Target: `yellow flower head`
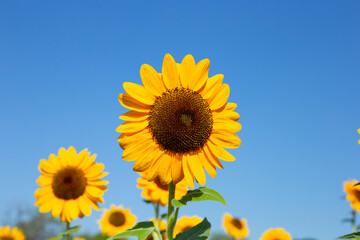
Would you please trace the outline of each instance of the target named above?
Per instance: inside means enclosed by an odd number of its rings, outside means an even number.
[[[124,150],[122,157],[127,161],[135,161],[133,169],[138,172],[148,171],[150,181],[158,176],[161,183],[167,186],[172,180],[176,184],[184,178],[190,187],[194,188],[194,178],[203,186],[206,182],[204,168],[212,178],[216,176],[216,167],[223,168],[219,160],[234,161],[234,157],[223,148],[236,148],[240,146],[241,142],[239,138],[235,133],[241,129],[241,125],[236,122],[241,117],[234,111],[237,105],[233,103],[226,103],[230,93],[229,85],[222,83],[223,78],[221,74],[208,78],[208,72],[210,63],[208,59],[202,60],[196,64],[194,58],[190,55],[185,56],[181,63],[177,64],[170,54],[166,54],[163,61],[161,74],[156,72],[151,66],[144,64],[139,71],[144,85],[125,82],[123,86],[126,92],[119,95],[119,101],[125,107],[132,110],[118,117],[126,122],[119,126],[116,131],[122,133],[118,139],[120,145]]]
[[[150,201],[155,204],[155,203],[159,203],[163,206],[167,205],[169,196],[168,185],[162,185],[158,177],[156,178],[152,181],[151,182],[147,180],[147,178],[148,174],[145,172],[140,174],[143,176],[137,179],[138,183],[137,187],[143,189],[141,196]],[[175,199],[179,199],[187,193],[188,189],[187,190],[187,185],[185,181],[180,181],[177,185],[176,183]]]
[[[161,231],[166,231],[167,227],[167,226],[166,222],[165,222],[161,220],[159,222],[159,229],[158,229],[161,233]],[[145,239],[148,240],[153,240],[152,234],[151,234]],[[162,239],[165,240],[166,238],[166,232],[164,232],[162,235]],[[155,227],[156,225],[155,219],[151,219],[150,222],[151,220],[154,224]]]
[[[104,235],[112,236],[125,231],[131,228],[135,225],[136,221],[136,217],[132,214],[131,213],[129,209],[125,209],[120,205],[116,207],[115,205],[111,205],[110,209],[104,209],[102,218],[98,221],[101,230]]]
[[[177,220],[176,225],[174,229],[174,237],[178,234],[183,232],[193,227],[202,222],[202,219],[197,216],[195,216],[189,217],[185,216]]]
[[[12,229],[8,226],[3,226],[5,227],[0,227],[0,240],[25,240],[26,238],[22,231],[16,227],[12,228]]]
[[[359,211],[360,211],[360,185],[354,186],[358,181],[356,180],[351,180],[353,181],[348,181],[344,182],[344,192],[348,194],[346,197],[347,200],[351,202],[351,206],[354,210]]]
[[[247,227],[247,223],[246,219],[240,219],[232,217],[230,214],[226,213],[225,214],[223,218],[223,226],[228,234],[234,238],[236,239],[239,238],[245,238],[249,235],[249,231]]]
[[[284,230],[285,229],[279,228],[275,229],[271,228],[264,233],[263,234],[260,239],[261,240],[292,240],[292,239],[289,233]]]
[[[45,213],[51,211],[52,217],[57,218],[59,215],[62,222],[70,222],[78,217],[89,216],[91,213],[91,206],[96,210],[100,210],[98,202],[104,203],[103,194],[107,187],[105,186],[108,182],[100,179],[108,174],[104,171],[104,164],[95,163],[96,154],[90,156],[90,152],[84,149],[78,155],[74,147],[69,147],[68,150],[60,148],[57,156],[53,154],[49,155],[49,160],[44,159],[40,160],[39,169],[42,174],[37,180],[37,184],[43,186],[35,191],[36,200],[35,205],[38,206],[41,213]]]
[[[75,238],[77,237],[73,238],[73,240],[87,240],[84,238]]]

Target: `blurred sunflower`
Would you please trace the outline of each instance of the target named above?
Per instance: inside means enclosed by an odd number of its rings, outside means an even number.
[[[129,209],[125,209],[120,205],[116,207],[115,205],[111,205],[110,209],[104,209],[102,218],[98,221],[101,230],[104,235],[112,236],[125,231],[131,228],[135,225],[136,221],[136,217],[132,214],[131,213]]]
[[[354,185],[359,182],[356,180],[351,180],[353,181],[348,181],[344,182],[344,192],[348,194],[346,197],[347,200],[351,202],[351,206],[354,210],[359,211],[360,211],[360,185],[354,186]]]
[[[360,128],[357,130],[360,135]],[[360,140],[358,140],[359,145],[360,144]]]
[[[158,176],[161,183],[165,186],[172,181],[176,184],[185,178],[190,187],[194,188],[194,178],[203,186],[206,182],[204,168],[212,178],[216,176],[216,167],[223,168],[218,158],[227,161],[235,161],[234,157],[223,148],[236,148],[241,145],[241,141],[235,133],[241,129],[241,125],[236,122],[241,117],[234,111],[237,105],[233,103],[226,103],[230,93],[230,87],[226,84],[222,84],[223,75],[219,74],[208,79],[208,74],[210,63],[209,59],[204,59],[196,64],[194,58],[190,55],[185,56],[181,64],[177,64],[170,54],[166,54],[163,61],[162,74],[158,73],[151,66],[144,64],[139,71],[144,85],[125,82],[123,86],[126,92],[119,95],[118,99],[123,106],[131,110],[118,118],[126,121],[115,130],[122,133],[118,139],[120,145],[124,150],[122,157],[127,161],[135,161],[133,170],[139,172],[149,171],[149,181],[154,180]]]
[[[5,227],[0,227],[0,240],[25,240],[26,238],[24,234],[21,230],[16,227],[12,228],[12,229],[8,226],[3,226]]]
[[[197,216],[195,216],[189,217],[185,216],[177,220],[176,225],[174,229],[174,237],[178,234],[183,232],[193,227],[202,222],[202,219]]]
[[[166,231],[167,226],[166,222],[165,222],[161,220],[159,222],[159,231],[162,232],[160,231]],[[153,240],[153,238],[151,234],[145,239],[148,240]],[[162,235],[162,239],[165,240],[166,238],[166,232],[164,232]],[[155,227],[156,225],[155,219],[151,219],[150,222],[151,220],[154,224]]]
[[[87,240],[84,238],[79,238],[75,237],[75,238],[72,239],[74,240]]]
[[[246,219],[240,219],[232,217],[230,214],[226,213],[225,214],[223,218],[223,226],[228,234],[234,238],[245,238],[249,235],[249,231],[247,227],[247,223]]]
[[[284,230],[285,229],[279,228],[275,229],[271,228],[264,233],[263,234],[260,239],[261,240],[292,240],[292,239],[289,233]]]
[[[36,190],[34,194],[36,198],[35,205],[38,206],[41,213],[52,211],[52,217],[57,218],[59,215],[62,222],[70,222],[78,217],[89,216],[91,213],[91,206],[96,210],[100,210],[98,202],[104,203],[103,194],[107,187],[105,186],[108,182],[100,179],[108,174],[104,171],[104,164],[95,163],[96,154],[90,156],[90,152],[84,149],[78,155],[74,147],[69,147],[67,150],[61,147],[57,156],[53,154],[49,155],[49,160],[44,159],[40,160],[39,169],[42,174],[37,180],[37,184],[43,186]]]
[[[163,206],[167,205],[169,196],[168,185],[162,185],[158,177],[156,178],[152,181],[151,182],[147,180],[148,174],[145,172],[141,173],[139,173],[143,176],[137,179],[138,184],[137,187],[141,189],[143,189],[141,196],[155,204],[159,203]],[[175,199],[179,199],[187,193],[188,189],[187,190],[187,185],[185,181],[181,181],[176,185],[175,198]]]

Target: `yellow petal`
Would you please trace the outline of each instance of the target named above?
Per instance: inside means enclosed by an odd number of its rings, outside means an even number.
[[[147,139],[143,140],[140,140],[137,142],[128,146],[124,151],[122,155],[122,158],[127,161],[135,161],[141,153],[144,148],[150,144],[151,144],[152,141]]]
[[[209,59],[203,59],[196,65],[192,75],[189,82],[189,89],[193,89],[195,91],[199,90],[204,85],[208,78],[208,74],[210,63]]]
[[[227,130],[234,133],[240,131],[242,127],[241,124],[236,122],[232,120],[224,119],[218,119],[214,118],[213,127],[214,130]]]
[[[42,175],[37,179],[36,183],[39,185],[47,185],[52,184],[52,178],[47,176]]]
[[[49,161],[44,159],[41,159],[40,161],[39,168],[40,172],[45,173],[55,174],[57,171]]]
[[[162,70],[163,80],[167,89],[173,89],[179,86],[180,84],[179,79],[179,75],[177,69],[176,63],[172,56],[170,54],[166,54],[163,61]]]
[[[90,206],[85,199],[85,198],[86,197],[82,196],[77,199],[78,201],[78,205],[80,210],[82,214],[86,216],[90,216],[91,214],[91,208]]]
[[[151,92],[147,90],[144,86],[129,82],[124,82],[123,85],[124,90],[132,97],[140,102],[144,103],[145,104],[150,105],[154,104],[155,98],[155,97]]]
[[[158,175],[158,168],[161,162],[162,161],[159,161],[165,153],[163,152],[165,151],[158,151],[158,155],[157,156],[154,160],[151,167],[150,166],[150,170],[149,170],[147,178],[148,178],[148,181],[153,181]]]
[[[208,79],[205,84],[205,87],[199,91],[203,98],[205,99],[209,99],[217,88],[221,85],[222,81],[223,81],[224,75],[220,74],[218,74]]]
[[[135,99],[128,94],[127,93],[123,93],[118,95],[118,99],[121,105],[125,107],[126,108],[140,112],[149,112],[150,108],[150,106],[138,101],[138,100]]]
[[[51,213],[53,218],[57,218],[63,210],[64,202],[64,200],[62,199],[57,199],[56,204],[55,203],[52,209],[52,212]]]
[[[151,167],[152,163],[156,157],[158,153],[157,147],[152,141],[151,144],[146,146],[145,148],[138,157],[133,166],[133,170],[138,172],[142,172],[147,170]]]
[[[189,187],[192,189],[194,188],[194,178],[191,172],[190,171],[188,164],[188,155],[184,155],[183,158],[182,163],[184,174],[185,179]]]
[[[182,155],[178,154],[173,160],[171,167],[171,174],[174,184],[176,184],[181,181],[184,177],[184,175],[182,167]]]
[[[227,103],[225,106],[225,110],[233,111],[237,108],[237,104],[235,103]]]
[[[105,168],[104,164],[100,163],[95,163],[93,164],[86,169],[85,168],[85,173],[86,177],[92,178],[91,177],[100,175],[104,169]]]
[[[192,155],[189,155],[188,157],[188,161],[189,167],[191,171],[194,175],[196,179],[199,183],[200,185],[204,186],[206,182],[206,177],[204,171],[203,165],[202,165],[198,155],[196,154]]]
[[[227,84],[223,84],[217,88],[214,92],[212,97],[207,101],[209,101],[209,105],[211,110],[215,110],[220,108],[224,106],[225,105],[230,93],[230,88]]]
[[[155,69],[150,66],[151,65],[143,64],[141,67],[140,71],[140,75],[142,79],[142,81],[144,85],[150,92],[156,96],[158,96],[162,95],[163,92],[165,92],[165,87],[164,87],[161,79],[161,75],[158,74]]]
[[[129,111],[120,116],[119,119],[126,121],[141,121],[145,120],[149,117],[149,113],[141,112],[139,112],[131,110],[132,111]]]
[[[211,151],[208,145],[209,143],[209,141],[208,141],[203,148],[204,153],[207,158],[209,161],[210,162],[217,167],[222,169],[224,168],[220,161],[218,159]]]
[[[203,150],[198,153],[200,161],[201,161],[201,163],[204,167],[208,174],[213,178],[215,178],[217,174],[215,166],[208,160],[203,151]]]
[[[47,185],[38,189],[34,192],[34,196],[37,198],[51,193],[52,195],[53,190],[51,185]]]
[[[240,115],[236,112],[232,111],[224,110],[220,112],[213,111],[215,112],[212,112],[214,121],[216,121],[216,119],[227,119],[235,121],[238,121],[240,119]]]
[[[165,154],[161,156],[158,161],[160,161],[158,168],[158,174],[161,184],[166,185],[170,183],[171,181],[171,170],[172,156],[168,155],[169,154]]]
[[[100,196],[101,198],[104,192],[100,189],[98,187],[87,185],[86,188],[86,192],[90,195],[94,197],[100,198]]]
[[[129,121],[125,122],[116,128],[117,133],[118,132],[125,133],[137,132],[140,131],[144,129],[148,126],[148,121],[144,120],[146,121],[135,122],[131,122]]]
[[[236,148],[240,146],[241,145],[241,141],[239,137],[235,134],[229,131],[224,130],[216,131],[218,130],[213,130],[209,138],[214,144],[224,148]]]
[[[184,88],[188,88],[190,79],[194,71],[195,67],[195,61],[192,55],[189,54],[184,57],[179,67],[180,80],[181,84]]]
[[[49,201],[44,201],[39,207],[39,212],[41,213],[45,213],[50,211],[53,207],[55,202],[56,202],[56,198],[55,197],[48,200]]]
[[[71,219],[75,219],[79,216],[80,210],[78,206],[77,200],[68,200],[67,203],[67,207],[69,211],[69,215]]]
[[[207,143],[209,147],[211,152],[217,157],[225,161],[230,161],[228,162],[235,161],[235,157],[232,155],[227,151],[225,149],[214,144],[210,141],[207,142]]]
[[[152,137],[148,130],[149,129],[143,129],[145,130],[133,133],[122,133],[118,138],[119,143],[121,148],[124,149],[129,145],[140,140],[151,139]]]

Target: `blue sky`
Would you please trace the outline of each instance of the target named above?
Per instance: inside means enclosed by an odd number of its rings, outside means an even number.
[[[139,72],[141,64],[148,63],[160,72],[164,54],[171,53],[178,63],[186,54],[192,54],[196,61],[209,57],[211,63],[209,75],[224,74],[224,81],[232,87],[229,101],[237,103],[243,129],[238,134],[242,140],[242,146],[230,152],[238,159],[233,163],[225,163],[215,180],[208,176],[206,185],[222,193],[228,203],[228,207],[212,202],[194,204],[180,211],[180,215],[196,215],[209,218],[214,231],[221,231],[221,218],[225,212],[248,219],[250,231],[249,239],[258,239],[264,231],[271,227],[283,227],[295,238],[313,237],[322,240],[331,239],[351,231],[350,225],[341,223],[342,219],[349,216],[350,204],[342,199],[344,180],[360,178],[360,145],[356,143],[360,136],[356,131],[360,126],[360,27],[360,1],[199,1],[0,1],[0,130],[2,134],[0,141],[0,160],[2,165],[0,186],[3,192],[0,202],[0,212],[11,206],[14,200],[32,206],[35,200],[33,193],[38,187],[35,182],[39,174],[37,169],[39,160],[57,152],[59,148],[73,146],[79,151],[85,148],[98,155],[97,161],[105,164],[109,189],[105,194],[105,209],[112,204],[122,204],[143,220],[153,216],[153,209],[143,203],[136,185],[137,173],[132,172],[132,164],[121,159],[122,150],[118,146],[116,128],[121,122],[117,117],[126,111],[118,102],[117,95],[123,92],[122,83],[128,81],[141,84]],[[84,230],[95,231],[101,212],[94,211],[92,216],[75,222],[83,225]]]

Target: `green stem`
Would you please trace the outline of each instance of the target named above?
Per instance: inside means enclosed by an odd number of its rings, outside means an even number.
[[[159,211],[160,203],[157,203],[155,207],[155,216],[156,214],[155,221],[155,227],[159,229],[160,224],[158,223],[160,222],[159,215]]]
[[[352,212],[352,231],[353,233],[356,232],[356,212],[354,209]]]
[[[66,230],[67,232],[70,228],[70,222],[66,222]],[[70,240],[70,234],[67,234],[66,236],[66,240]]]
[[[173,232],[176,222],[176,217],[177,217],[174,212],[174,208],[171,203],[175,196],[175,184],[171,181],[168,186],[169,192],[168,211],[168,216],[166,240],[173,240]]]

